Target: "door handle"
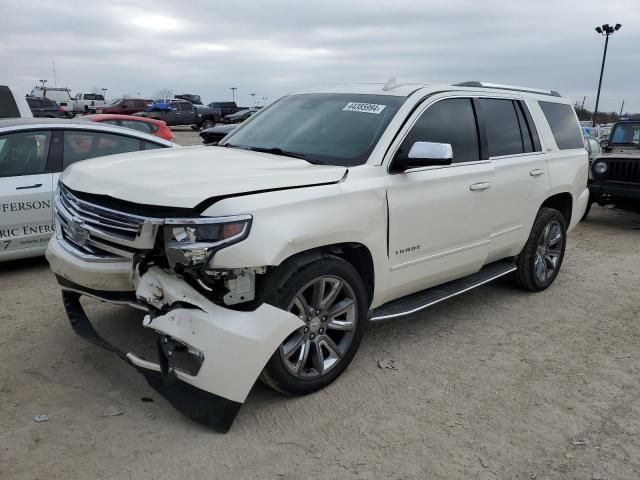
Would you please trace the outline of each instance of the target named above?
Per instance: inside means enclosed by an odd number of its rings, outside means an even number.
[[[534,177],[536,177],[544,174],[546,170],[542,169],[534,169],[530,171],[530,175]]]
[[[492,186],[490,182],[478,182],[480,183],[475,183],[471,185],[469,187],[471,191],[483,191],[488,189]]]
[[[36,184],[26,186],[22,186],[16,187],[16,190],[26,189],[30,189],[42,187],[42,184],[40,183]]]

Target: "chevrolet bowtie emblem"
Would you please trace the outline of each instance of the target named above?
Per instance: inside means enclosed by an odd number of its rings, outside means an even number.
[[[89,236],[89,232],[84,226],[84,221],[80,219],[73,218],[68,222],[67,227],[67,231],[72,241],[77,244],[82,246],[86,244],[88,240]]]

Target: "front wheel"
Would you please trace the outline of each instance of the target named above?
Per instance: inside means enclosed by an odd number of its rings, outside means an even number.
[[[563,260],[566,244],[566,224],[563,216],[559,211],[549,208],[542,208],[536,218],[528,240],[518,258],[517,269],[513,274],[517,285],[531,291],[542,291],[552,284],[559,272]]]
[[[280,392],[291,395],[304,395],[319,390],[333,381],[346,369],[356,353],[366,326],[366,316],[368,308],[368,295],[364,284],[358,273],[350,263],[333,255],[320,255],[291,261],[278,269],[270,280],[270,290],[264,299],[269,303],[294,314],[302,320],[303,325],[286,338],[269,360],[260,377],[263,382]]]

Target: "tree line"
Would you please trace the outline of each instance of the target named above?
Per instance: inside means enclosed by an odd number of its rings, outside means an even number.
[[[597,112],[596,124],[612,123],[620,120],[620,118],[626,118],[636,120],[640,120],[640,113],[624,113],[620,116],[620,112]],[[580,121],[593,121],[593,111],[581,107],[581,106],[577,101],[574,106],[574,107]]]

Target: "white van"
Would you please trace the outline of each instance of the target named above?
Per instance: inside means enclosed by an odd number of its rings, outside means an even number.
[[[34,87],[29,95],[33,97],[47,98],[56,102],[65,112],[73,112],[74,104],[70,91],[70,89],[66,88],[40,87]]]
[[[24,96],[18,95],[8,86],[0,85],[0,118],[32,118],[33,116]]]

